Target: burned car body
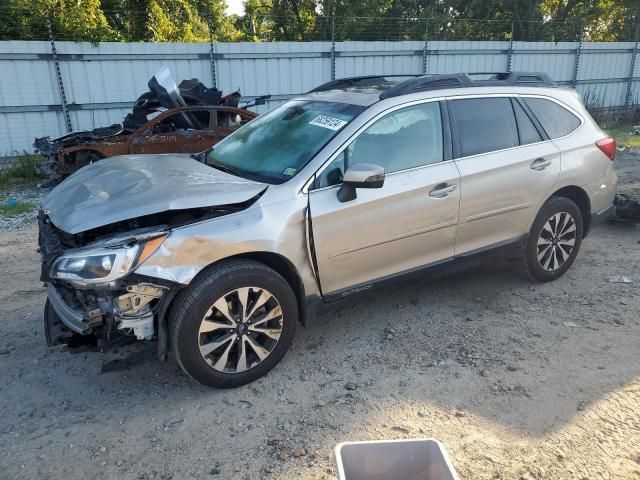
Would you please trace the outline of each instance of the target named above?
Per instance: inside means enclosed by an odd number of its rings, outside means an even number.
[[[255,117],[256,113],[244,108],[238,108],[240,96],[238,91],[223,97],[218,89],[209,89],[196,79],[184,80],[177,87],[165,66],[149,82],[150,91],[143,94],[136,100],[131,113],[127,114],[122,124],[116,124],[87,131],[72,132],[52,140],[48,137],[35,138],[34,148],[48,160],[40,169],[41,174],[67,176],[83,166],[104,158],[127,154],[150,153],[195,153],[203,151]],[[264,97],[260,97],[254,104],[264,103]]]
[[[134,131],[125,130],[120,124],[85,132],[75,132],[53,140],[46,138],[37,138],[34,145],[37,151],[49,160],[48,167],[57,174],[64,176],[69,175],[83,166],[104,158],[120,155],[147,153],[198,153],[216,143],[236,129],[257,116],[254,112],[233,107],[213,106],[190,106],[174,108],[163,112]],[[194,120],[195,128],[185,128],[183,120],[185,114]]]

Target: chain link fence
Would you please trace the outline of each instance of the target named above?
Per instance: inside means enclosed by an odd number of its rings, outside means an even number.
[[[408,40],[529,41],[563,42],[594,41],[639,42],[640,24],[630,16],[613,21],[591,22],[522,21],[510,18],[495,20],[479,20],[444,17],[342,16],[324,16],[316,14],[278,15],[246,12],[244,16],[232,16],[208,18],[194,10],[160,11],[148,11],[136,2],[126,13],[120,10],[104,9],[88,13],[79,2],[66,7],[65,11],[33,12],[24,4],[0,3],[0,40],[49,40],[49,27],[55,40],[88,41],[172,41],[176,42],[243,41],[404,41]]]
[[[588,41],[638,41],[639,25],[631,22],[606,28],[599,28],[574,22],[494,20],[481,20],[437,18],[338,16],[319,16],[310,21],[304,21],[293,16],[283,16],[263,15],[254,17],[247,27],[249,33],[258,40],[266,41],[285,40],[314,41],[402,41],[410,40],[459,41],[502,41],[506,40],[521,41],[571,42],[583,40]]]
[[[580,24],[563,22],[526,22],[516,23],[510,20],[480,20],[395,17],[316,17],[311,25],[301,25],[300,21],[293,16],[281,17],[267,15],[256,17],[251,32],[259,40],[271,41],[287,37],[294,40],[313,41],[405,41],[409,40],[458,41],[503,41],[507,40],[524,41],[579,41],[582,36],[586,36],[586,31]],[[620,41],[634,41],[635,30],[632,24],[617,33],[616,38]]]
[[[166,63],[179,79],[196,77],[227,92],[239,89],[247,100],[267,93],[272,96],[260,112],[331,79],[370,74],[425,74],[454,72],[545,71],[559,84],[576,88],[591,108],[629,107],[640,104],[639,26],[631,22],[616,26],[615,32],[569,22],[518,22],[511,20],[477,20],[366,16],[297,16],[249,15],[234,18],[233,27],[201,21],[171,23],[173,42],[130,41],[136,31],[149,28],[148,18],[142,14],[123,16],[119,12],[101,11],[102,18],[62,18],[58,15],[18,15],[16,9],[0,3],[0,69],[6,74],[0,94],[0,124],[5,126],[5,138],[0,143],[0,155],[30,150],[34,137],[109,125],[121,117],[145,86],[151,72]]]

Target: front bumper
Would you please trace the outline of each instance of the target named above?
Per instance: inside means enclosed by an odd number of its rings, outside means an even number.
[[[82,334],[86,334],[90,332],[91,328],[89,324],[89,318],[85,318],[84,314],[66,303],[61,294],[58,292],[53,284],[49,283],[47,286],[47,296],[52,308],[64,325],[75,332]]]

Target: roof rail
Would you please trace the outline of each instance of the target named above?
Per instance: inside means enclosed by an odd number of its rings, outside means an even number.
[[[489,75],[490,78],[483,80],[475,80],[475,82],[490,82],[497,85],[511,85],[534,84],[548,86],[557,86],[548,74],[540,72],[473,72],[467,74],[470,76]]]
[[[536,72],[474,72],[472,73],[456,73],[448,74],[428,75],[410,79],[400,83],[386,90],[380,94],[379,99],[384,99],[407,94],[438,89],[487,86],[502,86],[506,85],[517,86],[543,86],[556,87],[555,83],[548,74]],[[487,79],[481,79],[475,80],[470,77],[481,75],[490,77]]]
[[[325,83],[311,90],[307,93],[319,92],[336,89],[341,89],[353,87],[374,87],[384,85],[395,85],[397,82],[386,81],[385,79],[394,78],[419,77],[419,75],[407,74],[395,74],[393,75],[373,75],[349,77],[333,80]]]
[[[380,99],[384,99],[407,94],[430,90],[450,88],[466,87],[473,86],[474,83],[468,75],[464,73],[458,73],[454,74],[446,74],[422,76],[404,81],[388,89],[380,94]]]
[[[373,75],[349,77],[333,80],[323,84],[306,93],[321,92],[331,90],[351,88],[387,87],[379,96],[380,100],[388,98],[424,91],[453,88],[491,86],[544,86],[553,87],[557,85],[548,74],[539,72],[472,72],[470,73],[462,73],[419,75],[402,74],[392,75]],[[489,77],[482,79],[472,79],[480,76]],[[407,80],[399,81],[398,78],[408,78]]]

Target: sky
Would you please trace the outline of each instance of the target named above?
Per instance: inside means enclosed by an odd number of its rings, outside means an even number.
[[[243,4],[243,0],[226,0],[227,7],[226,12],[226,13],[230,15],[233,14],[242,15],[244,12]]]

